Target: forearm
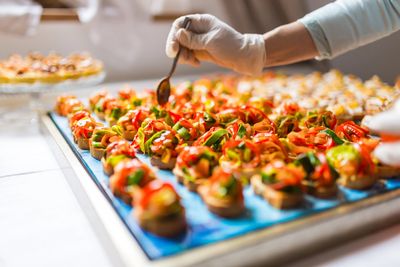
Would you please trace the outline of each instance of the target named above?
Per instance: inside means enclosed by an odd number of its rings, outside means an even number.
[[[279,27],[271,31],[264,34],[266,57],[265,67],[275,66],[289,64],[305,60],[311,59],[319,55],[318,51],[310,34],[301,22],[294,22]]]

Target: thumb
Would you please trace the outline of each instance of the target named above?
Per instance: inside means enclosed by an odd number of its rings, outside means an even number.
[[[202,50],[206,48],[207,42],[206,34],[197,34],[190,31],[183,29],[181,29],[177,31],[176,37],[180,44],[189,49],[194,50]]]
[[[397,134],[399,134],[400,132],[400,123],[397,123],[399,118],[400,114],[397,110],[392,109],[378,114],[369,118],[367,122],[368,122],[366,126],[371,130],[378,132]]]

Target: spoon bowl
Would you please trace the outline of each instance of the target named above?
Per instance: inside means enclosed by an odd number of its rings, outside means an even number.
[[[162,78],[159,83],[157,89],[157,98],[158,104],[163,106],[164,105],[167,103],[170,95],[171,89],[170,82],[170,78],[171,77],[167,76],[163,78]]]

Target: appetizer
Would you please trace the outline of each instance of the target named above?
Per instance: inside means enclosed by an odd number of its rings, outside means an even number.
[[[177,158],[181,148],[180,147],[182,141],[179,137],[174,131],[168,130],[164,130],[154,134],[152,137],[147,140],[144,146],[145,153],[151,156],[151,164],[161,169],[172,170],[175,166]]]
[[[261,162],[260,150],[255,143],[249,140],[230,140],[223,145],[222,151],[222,155],[219,161],[222,168],[231,172],[233,172],[238,179],[246,181],[254,174],[255,174],[260,166]]]
[[[56,106],[55,107],[55,111],[61,116],[67,116],[69,115],[85,109],[85,108],[82,102],[75,97],[77,96],[67,95],[62,95],[57,98]]]
[[[251,138],[253,135],[253,127],[249,124],[244,123],[240,121],[236,121],[236,122],[229,125],[226,129],[229,133],[233,140],[240,140],[246,137],[247,138]]]
[[[90,117],[91,115],[89,111],[85,110],[81,110],[69,115],[68,117],[69,123],[69,125],[71,129],[72,129],[75,123],[81,119],[86,117]]]
[[[325,111],[321,110],[323,111],[308,111],[305,116],[301,119],[300,123],[300,127],[303,128],[310,128],[322,126],[331,129],[335,129],[337,122],[336,116],[330,111]]]
[[[157,133],[164,130],[171,130],[171,128],[165,121],[161,119],[156,119],[148,118],[143,121],[134,138],[133,143],[136,149],[140,150],[143,153],[147,153],[148,155],[150,151],[147,149],[146,151],[146,147],[145,145],[148,140]]]
[[[121,130],[123,138],[131,142],[134,138],[143,121],[150,116],[150,112],[146,109],[142,108],[139,108],[134,110],[130,110],[124,115],[118,119],[117,124],[118,126]]]
[[[113,100],[115,101],[110,101],[106,106],[104,113],[105,113],[105,119],[109,125],[110,127],[115,125],[120,117],[124,115],[126,112],[126,110],[123,104],[117,100]]]
[[[232,108],[228,109],[224,109],[220,111],[220,112],[216,114],[216,118],[218,125],[225,126],[226,126],[239,120],[244,121],[242,120],[246,118],[245,117],[244,113],[241,109],[237,108]]]
[[[31,84],[39,82],[49,84],[59,83],[68,80],[73,80],[89,76],[100,74],[103,70],[103,66],[101,62],[92,58],[89,54],[72,54],[66,57],[53,53],[46,55],[35,52],[34,53],[30,53],[25,57],[17,54],[11,55],[8,59],[0,60],[0,83],[15,84],[26,83]]]
[[[170,110],[164,108],[160,108],[156,106],[152,106],[152,107],[150,110],[151,114],[157,119],[161,119],[168,125],[172,127],[173,126],[182,118],[182,116],[177,114],[174,112]]]
[[[189,190],[194,192],[197,191],[198,186],[200,185],[210,178],[215,167],[218,166],[218,155],[208,147],[202,146],[192,146],[188,147],[185,147],[179,155],[177,159],[176,165],[173,171],[177,178],[178,182],[183,183]]]
[[[292,144],[296,146],[298,151],[301,153],[302,151],[299,147],[308,148],[311,150],[320,151],[325,151],[330,148],[344,143],[344,141],[340,138],[331,130],[322,126],[319,126],[311,128],[305,128],[298,132],[292,132],[287,136],[287,140]],[[296,149],[292,149],[293,152],[296,152]]]
[[[376,163],[376,172],[377,178],[384,178],[386,179],[398,177],[400,176],[400,167],[396,166],[391,166],[382,164],[378,159],[373,156],[373,152],[380,142],[391,142],[399,140],[399,138],[398,137],[382,134],[381,134],[379,139],[375,137],[367,138],[369,137],[361,137],[357,142],[357,143],[370,153],[373,159],[374,163]]]
[[[100,105],[98,105],[99,101],[107,97],[111,97],[108,91],[104,90],[102,90],[94,93],[89,97],[89,106],[91,111],[95,112],[97,108],[100,108]]]
[[[268,118],[266,114],[258,108],[247,105],[244,105],[243,107],[237,108],[222,109],[219,113],[216,114],[216,119],[219,125],[226,126],[239,120],[243,122],[248,124],[253,125],[260,122],[264,120],[268,120]]]
[[[132,102],[136,101],[137,99],[136,91],[132,88],[128,87],[127,87],[120,89],[118,92],[118,99],[129,104]],[[133,105],[136,106],[140,106],[138,105]],[[139,104],[137,103],[136,103],[134,104]]]
[[[109,176],[113,174],[114,172],[114,168],[121,162],[125,160],[129,160],[135,158],[136,154],[134,149],[130,144],[130,143],[124,140],[119,140],[121,141],[116,141],[109,144],[106,149],[105,153],[102,159],[101,160],[103,167],[104,172]]]
[[[263,197],[268,201],[270,205],[278,209],[288,209],[295,208],[301,205],[303,201],[302,182],[306,175],[302,168],[293,164],[287,164],[282,161],[274,161],[261,169],[260,174],[254,175],[251,179],[251,184],[255,193]]]
[[[106,117],[105,111],[110,108],[107,107],[112,103],[116,102],[117,100],[113,96],[109,95],[105,95],[104,97],[100,95],[99,99],[98,100],[94,106],[94,112],[99,119],[101,120],[105,120],[105,115]]]
[[[197,127],[188,120],[183,118],[181,118],[173,127],[172,129],[177,132],[177,133],[184,142],[190,145],[199,137],[200,132]]]
[[[184,208],[180,202],[180,198],[173,186],[169,183],[158,180],[152,180],[143,187],[143,189],[134,194],[134,215],[141,227],[145,230],[162,237],[173,237],[185,232],[187,226]]]
[[[224,217],[230,218],[239,216],[243,213],[245,209],[243,191],[241,182],[237,179],[236,179],[232,173],[226,171],[221,168],[215,170],[211,178],[204,183],[205,184],[200,185],[198,191],[209,210],[213,213],[219,216]]]
[[[121,139],[120,135],[115,131],[111,128],[103,127],[99,127],[94,130],[89,142],[90,152],[92,156],[93,157],[99,160],[104,156],[107,147],[110,143],[115,142]]]
[[[281,115],[276,118],[274,122],[275,124],[276,130],[276,134],[277,134],[279,138],[283,138],[293,131],[295,132],[299,130],[299,122],[297,118],[295,116],[291,115]]]
[[[197,111],[192,115],[194,123],[198,125],[199,133],[200,131],[201,135],[212,128],[212,127],[216,126],[217,122],[215,117],[214,114],[212,114],[206,111]]]
[[[251,125],[254,125],[263,121],[270,121],[267,115],[260,109],[254,106],[248,105],[247,104],[243,106],[242,105],[241,110],[243,110],[244,118],[242,118],[242,121]]]
[[[77,143],[78,147],[83,150],[89,150],[89,141],[95,129],[99,124],[95,121],[95,119],[89,116],[90,117],[85,117],[75,122],[75,123],[72,128],[72,132],[75,143]]]
[[[223,145],[230,139],[230,135],[228,131],[228,130],[218,127],[213,127],[197,139],[193,144],[195,146],[207,146],[211,148],[215,151],[217,152],[221,152]]]
[[[374,185],[377,180],[376,173],[376,167],[368,150],[364,147],[358,144],[342,144],[344,145],[337,146],[330,149],[326,152],[326,156],[330,165],[334,167],[339,174],[338,184],[351,189],[367,189]]]
[[[258,149],[260,153],[260,165],[264,166],[265,165],[275,160],[279,160],[286,161],[288,160],[288,154],[284,146],[281,142],[276,135],[267,133],[259,133],[253,136],[253,141]]]
[[[254,133],[262,133],[275,134],[276,132],[276,128],[274,122],[268,119],[265,119],[261,121],[255,124],[254,123],[253,129]]]
[[[135,158],[136,159],[127,160],[123,161],[116,165],[114,174],[110,177],[109,184],[111,190],[114,195],[122,199],[126,203],[130,205],[134,205],[133,200],[133,195],[135,191],[140,189],[147,185],[151,181],[156,179],[154,172],[145,164]]]
[[[320,198],[330,198],[336,196],[338,191],[336,180],[338,178],[338,174],[328,162],[324,153],[316,153],[310,152],[299,156],[295,163],[303,167],[306,173],[306,177],[302,181],[303,188],[306,193],[314,196]]]

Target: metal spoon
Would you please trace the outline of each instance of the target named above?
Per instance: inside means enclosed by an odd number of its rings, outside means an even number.
[[[182,46],[180,46],[176,56],[174,59],[172,67],[168,75],[169,76],[164,77],[159,83],[157,89],[157,100],[159,105],[165,105],[168,101],[170,94],[171,88],[170,83],[170,79],[174,72],[176,68],[177,63],[182,50]],[[191,19],[187,17],[185,17],[183,24],[183,28],[187,29],[189,28],[191,23]]]

